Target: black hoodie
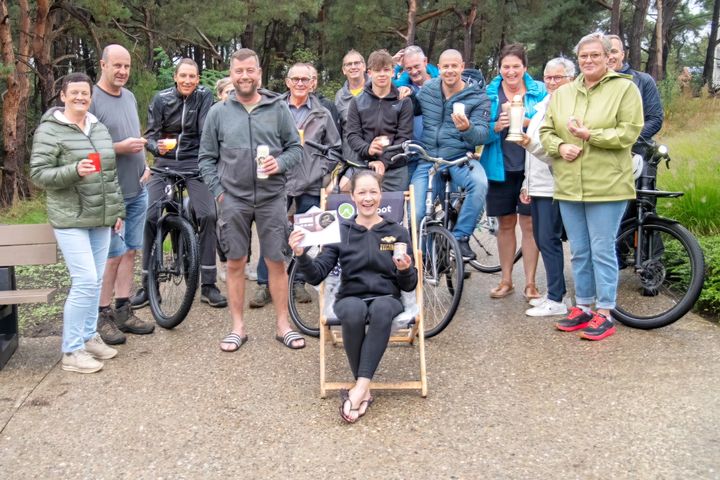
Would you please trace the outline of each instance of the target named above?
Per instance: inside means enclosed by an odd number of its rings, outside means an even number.
[[[369,229],[357,224],[354,218],[348,221],[343,221],[340,226],[341,242],[324,246],[322,252],[315,260],[304,254],[298,258],[299,266],[307,282],[313,285],[319,284],[339,262],[341,269],[341,283],[336,298],[353,297],[365,298],[389,295],[400,299],[400,290],[412,291],[417,283],[417,272],[414,266],[399,272],[392,260],[394,242],[405,242],[408,247],[408,253],[412,259],[409,233],[402,225],[385,220]]]
[[[346,127],[344,134],[351,149],[358,154],[359,159],[366,164],[371,161],[380,160],[390,169],[398,168],[406,165],[407,161],[403,159],[390,166],[389,160],[395,153],[384,154],[379,158],[369,155],[368,150],[373,139],[382,135],[388,136],[391,145],[398,145],[407,140],[411,140],[413,132],[413,119],[414,115],[412,101],[408,98],[399,101],[397,88],[392,86],[389,94],[381,99],[372,91],[372,82],[368,81],[361,94],[351,100],[348,110]]]

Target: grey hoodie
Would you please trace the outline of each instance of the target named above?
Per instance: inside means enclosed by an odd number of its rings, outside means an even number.
[[[278,94],[265,90],[260,90],[261,100],[249,113],[234,95],[212,107],[206,118],[201,139],[198,160],[199,168],[204,180],[215,198],[225,192],[251,205],[261,205],[285,194],[286,177],[284,173],[303,159],[303,152],[298,133],[286,102]],[[268,145],[272,156],[276,158],[281,172],[266,179],[257,179],[256,168],[256,150],[258,145]]]

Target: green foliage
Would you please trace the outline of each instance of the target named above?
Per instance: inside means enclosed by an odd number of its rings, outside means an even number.
[[[720,235],[720,191],[717,187],[718,171],[717,153],[720,149],[720,137],[716,134],[720,122],[720,101],[684,98],[683,103],[686,110],[696,110],[696,116],[703,120],[689,121],[678,115],[677,122],[686,127],[661,139],[669,146],[671,159],[669,171],[662,167],[658,171],[658,184],[660,189],[685,192],[685,196],[675,199],[661,199],[658,204],[659,211],[664,215],[677,220],[697,234],[704,235]]]
[[[154,58],[157,65],[158,63],[158,69],[156,77],[156,87],[158,91],[167,88],[174,86],[174,72],[175,66],[169,56],[163,49],[158,47],[154,49],[155,54]]]
[[[12,208],[4,210],[0,210],[0,224],[39,224],[48,223],[44,192],[40,192],[35,194],[31,199],[19,202]]]
[[[706,270],[705,281],[701,295],[695,307],[698,310],[702,312],[711,313],[716,316],[720,316],[720,237],[716,236],[700,237],[699,240],[705,256]]]

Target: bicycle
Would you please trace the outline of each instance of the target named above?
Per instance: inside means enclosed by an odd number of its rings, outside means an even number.
[[[612,314],[621,322],[628,326],[641,329],[655,329],[671,324],[687,313],[697,301],[703,286],[705,267],[703,252],[698,242],[692,234],[676,220],[662,217],[657,214],[655,206],[657,198],[678,198],[685,193],[656,190],[655,173],[660,162],[665,159],[668,169],[670,160],[667,147],[661,145],[649,144],[646,156],[647,167],[640,177],[634,216],[621,223],[616,243],[616,249],[620,268],[618,282],[617,305]]]
[[[425,212],[419,226],[419,248],[423,258],[423,295],[425,328],[424,333],[427,339],[440,333],[448,326],[459,306],[465,277],[464,264],[461,253],[459,244],[452,231],[465,198],[464,191],[455,192],[449,171],[440,169],[444,166],[458,166],[466,164],[475,157],[470,154],[452,161],[430,156],[422,146],[411,141],[406,141],[400,146],[390,147],[394,149],[402,148],[403,152],[392,158],[403,156],[415,156],[433,164],[428,173],[428,186],[425,198]],[[440,173],[444,186],[442,195],[433,195],[434,176]]]
[[[475,229],[469,239],[469,244],[471,248],[476,255],[476,258],[468,262],[473,268],[483,273],[496,273],[501,271],[498,248],[497,247],[497,235],[499,228],[499,223],[496,217],[488,217],[484,210],[479,219]],[[522,256],[522,250],[519,246],[514,257],[513,264],[518,262]]]
[[[191,210],[184,202],[187,180],[200,177],[199,171],[182,172],[166,168],[151,167],[151,170],[165,181],[164,196],[148,208],[158,208],[157,231],[151,246],[148,274],[148,294],[151,311],[158,325],[171,330],[183,321],[191,308],[199,282],[199,242],[197,236],[197,223]]]

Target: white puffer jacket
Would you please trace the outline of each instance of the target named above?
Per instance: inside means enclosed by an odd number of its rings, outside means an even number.
[[[521,187],[527,191],[529,196],[544,197],[552,197],[554,190],[554,181],[550,167],[552,163],[553,158],[546,154],[540,142],[539,131],[544,119],[551,96],[547,95],[543,100],[535,105],[536,113],[532,118],[526,132],[530,139],[530,144],[526,147],[525,170],[525,179]]]

